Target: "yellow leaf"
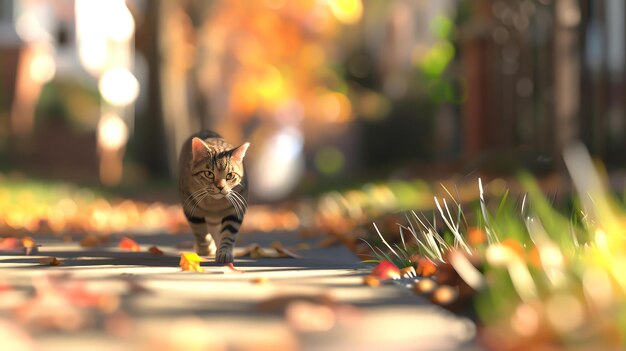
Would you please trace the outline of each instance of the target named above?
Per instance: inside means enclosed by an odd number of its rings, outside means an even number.
[[[24,248],[32,248],[35,246],[35,242],[31,237],[27,236],[26,236],[22,238],[22,244]]]
[[[26,236],[22,238],[22,243],[26,255],[30,255],[33,250],[36,251],[36,245],[35,240],[28,236]]]
[[[194,252],[181,252],[181,259],[179,264],[182,270],[186,271],[203,272],[203,268],[200,266],[200,262],[207,262],[207,260],[199,256]]]

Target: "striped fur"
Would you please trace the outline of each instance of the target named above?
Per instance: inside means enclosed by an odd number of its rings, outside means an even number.
[[[203,256],[215,254],[215,261],[219,263],[228,263],[233,262],[233,250],[240,227],[247,208],[247,196],[248,192],[247,181],[243,161],[249,142],[235,148],[216,133],[209,131],[204,131],[193,135],[184,143],[180,156],[179,189],[184,212],[195,238],[195,249],[198,254]]]

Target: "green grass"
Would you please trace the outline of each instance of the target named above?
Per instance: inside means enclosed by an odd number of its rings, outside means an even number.
[[[585,151],[579,147],[568,151],[565,158],[577,190],[571,211],[558,210],[546,197],[535,180],[527,174],[521,174],[518,179],[526,192],[517,197],[507,192],[495,199],[486,198],[482,183],[479,179],[480,199],[464,209],[446,189],[449,197],[435,198],[436,207],[435,216],[430,221],[422,214],[409,212],[404,223],[400,225],[400,243],[390,243],[375,226],[380,243],[372,248],[376,260],[388,260],[400,267],[415,265],[411,257],[416,254],[429,259],[441,266],[451,264],[462,278],[464,273],[479,274],[481,284],[467,281],[468,285],[476,287],[474,302],[478,317],[485,332],[484,342],[489,346],[496,340],[507,340],[496,349],[532,349],[536,347],[550,345],[558,349],[617,349],[626,346],[626,208],[603,186],[604,182],[594,169],[592,161]],[[461,267],[449,258],[459,254],[475,263],[475,267]],[[470,231],[483,232],[483,240],[475,241],[469,235]]]

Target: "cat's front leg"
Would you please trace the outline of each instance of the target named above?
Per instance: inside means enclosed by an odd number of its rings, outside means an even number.
[[[216,253],[216,246],[215,242],[212,237],[208,232],[208,227],[206,223],[204,218],[200,217],[187,217],[188,221],[193,233],[195,240],[194,246],[194,250],[198,255],[203,256],[207,256],[212,255]]]
[[[228,264],[234,261],[234,257],[233,252],[238,232],[239,232],[241,221],[237,215],[230,215],[223,218],[221,227],[219,245],[216,255],[216,263]]]

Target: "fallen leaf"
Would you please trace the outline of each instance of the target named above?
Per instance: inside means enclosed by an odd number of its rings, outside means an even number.
[[[416,273],[424,277],[428,277],[433,275],[438,272],[437,271],[437,265],[427,258],[422,257],[417,260],[417,268]]]
[[[30,255],[35,249],[36,251],[36,245],[35,240],[28,236],[26,236],[22,238],[22,245],[24,249],[24,251],[26,255]]]
[[[15,319],[31,327],[42,329],[55,329],[67,331],[75,331],[85,326],[90,318],[87,310],[97,310],[108,315],[119,308],[119,296],[106,293],[93,291],[87,288],[84,281],[71,279],[67,274],[62,276],[41,276],[33,278],[33,285],[35,292],[33,298],[16,307],[13,311]]]
[[[94,234],[89,234],[82,239],[81,239],[79,243],[81,247],[88,248],[89,248],[101,245],[104,241],[103,238]]]
[[[414,283],[414,287],[417,293],[429,294],[430,293],[436,289],[438,285],[436,282],[429,278],[423,278]]]
[[[302,257],[287,249],[279,242],[274,242],[271,248],[262,247],[255,243],[249,245],[241,250],[235,250],[235,257],[244,257],[248,256],[252,258],[282,258],[287,257],[296,258],[300,258]]]
[[[251,250],[250,254],[250,258],[278,258],[282,256],[274,249],[269,249],[261,247],[257,245]]]
[[[159,255],[159,256],[164,254],[162,250],[161,250],[156,246],[152,246],[148,249],[148,253],[149,252],[155,255]]]
[[[233,262],[229,262],[227,266],[230,270],[237,273],[241,273],[242,274],[247,272],[244,270],[238,269],[234,267],[234,263]]]
[[[118,247],[121,249],[135,252],[140,251],[140,247],[137,243],[137,242],[125,236],[121,238]]]
[[[207,262],[207,260],[199,256],[194,252],[181,252],[181,259],[179,264],[183,271],[204,272],[204,269],[200,266],[200,262]]]
[[[266,277],[255,277],[257,278],[253,278],[251,281],[252,284],[263,285],[269,284],[269,279]]]
[[[59,260],[55,257],[43,257],[45,258],[40,258],[39,261],[40,264],[47,264],[51,266],[58,266],[64,264],[64,262],[60,260]]]
[[[371,275],[369,275],[364,277],[363,282],[364,284],[369,286],[372,287],[376,287],[380,286],[380,280],[377,278]]]
[[[0,250],[11,250],[9,251],[15,250],[19,250],[21,246],[20,246],[19,242],[16,238],[12,237],[7,237],[0,241]]]
[[[302,256],[298,255],[291,251],[285,248],[284,247],[281,242],[276,242],[272,243],[272,248],[273,248],[280,254],[284,257],[298,258],[302,258]]]
[[[389,261],[382,261],[371,271],[370,275],[380,280],[393,279],[398,279],[401,277],[399,268]]]
[[[436,289],[433,293],[432,298],[433,302],[442,305],[447,305],[455,301],[459,295],[458,288],[446,285],[442,285]]]

